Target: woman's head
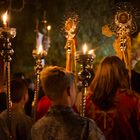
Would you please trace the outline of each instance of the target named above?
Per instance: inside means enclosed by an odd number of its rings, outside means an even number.
[[[100,64],[96,72],[95,77],[92,82],[91,85],[91,89],[93,92],[93,98],[94,102],[100,106],[102,108],[107,108],[112,104],[113,98],[114,97],[117,90],[120,89],[124,89],[129,88],[128,76],[128,72],[125,67],[125,64],[116,56],[109,56],[104,59],[103,60]]]

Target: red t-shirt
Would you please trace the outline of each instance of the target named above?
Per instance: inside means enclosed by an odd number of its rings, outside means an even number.
[[[42,97],[38,103],[37,108],[37,117],[36,115],[37,120],[41,118],[42,118],[52,105],[51,101],[47,96],[43,96],[45,97]]]

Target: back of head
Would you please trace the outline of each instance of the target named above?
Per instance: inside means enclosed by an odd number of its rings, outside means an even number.
[[[27,85],[25,81],[26,80],[20,79],[14,79],[16,80],[12,80],[10,85],[11,91],[11,99],[13,103],[19,103],[24,95],[28,93],[28,90]]]
[[[96,72],[95,77],[92,82],[91,86],[91,90],[92,90],[94,94],[93,95],[93,99],[95,103],[99,105],[102,109],[105,108],[107,109],[111,104],[112,106],[113,101],[113,97],[114,97],[117,90],[120,89],[125,89],[129,88],[128,76],[128,72],[125,67],[125,64],[116,56],[108,56],[101,62]]]
[[[61,98],[63,96],[63,92],[73,83],[74,79],[74,75],[72,73],[68,72],[65,71],[65,69],[57,66],[49,66],[51,67],[47,67],[42,70],[41,75],[41,81],[42,87],[45,93],[50,99],[54,101]]]

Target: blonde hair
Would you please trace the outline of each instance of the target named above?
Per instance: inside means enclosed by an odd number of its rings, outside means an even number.
[[[61,67],[55,66],[49,66],[51,67],[47,67],[43,69],[40,76],[41,82],[42,87],[45,93],[51,100],[55,100],[62,97],[63,93],[74,81],[74,75],[72,73],[65,71],[65,69]]]

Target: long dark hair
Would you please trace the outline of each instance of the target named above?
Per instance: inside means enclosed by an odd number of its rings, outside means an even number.
[[[126,68],[125,69],[125,64],[116,56],[109,56],[104,59],[103,60],[100,64],[95,74],[95,76],[92,82],[90,87],[92,92],[93,92],[92,97],[91,97],[94,103],[100,107],[100,109],[104,110],[108,110],[113,104],[114,102],[113,98],[114,100],[115,93],[116,93],[118,89],[128,89],[129,87],[128,72]]]

